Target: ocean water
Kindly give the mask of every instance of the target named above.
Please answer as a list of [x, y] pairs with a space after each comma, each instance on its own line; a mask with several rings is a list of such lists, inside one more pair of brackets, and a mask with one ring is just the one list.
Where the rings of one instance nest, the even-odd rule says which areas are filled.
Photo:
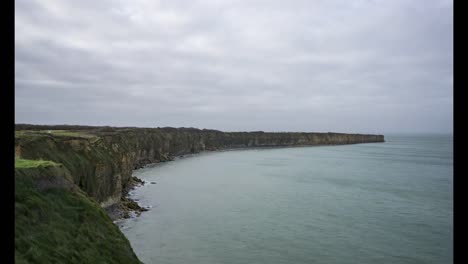
[[203, 153], [135, 171], [133, 175], [155, 184], [148, 184], [133, 191], [131, 196], [144, 206], [151, 206], [150, 210], [139, 217], [123, 220], [118, 224], [131, 243], [135, 252], [144, 263], [230, 263], [234, 264], [263, 263], [453, 263], [453, 137], [449, 135], [388, 135], [385, 143], [373, 143], [352, 145], [259, 149]]

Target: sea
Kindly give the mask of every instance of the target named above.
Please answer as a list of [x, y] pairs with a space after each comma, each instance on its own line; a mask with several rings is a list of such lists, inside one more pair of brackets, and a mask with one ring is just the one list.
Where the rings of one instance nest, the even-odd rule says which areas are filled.
[[436, 134], [410, 135], [385, 135], [386, 142], [347, 145], [268, 148], [207, 152], [193, 155], [135, 170], [133, 175], [146, 181], [145, 185], [133, 190], [129, 195], [143, 206], [151, 209], [137, 217], [116, 222], [130, 242], [139, 259], [145, 263], [191, 264], [309, 263], [453, 263], [453, 136]]

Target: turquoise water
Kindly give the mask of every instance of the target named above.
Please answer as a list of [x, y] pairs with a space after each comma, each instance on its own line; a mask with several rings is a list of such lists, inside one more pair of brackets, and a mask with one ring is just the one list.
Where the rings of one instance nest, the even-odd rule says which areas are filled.
[[136, 218], [124, 220], [119, 225], [140, 259], [146, 263], [270, 263], [453, 263], [453, 249], [453, 153], [452, 136], [430, 135], [408, 136], [386, 136], [386, 142], [351, 145], [244, 150], [204, 153], [134, 171], [134, 175], [154, 184], [148, 184], [133, 191], [131, 196], [144, 206], [152, 206], [151, 210]]

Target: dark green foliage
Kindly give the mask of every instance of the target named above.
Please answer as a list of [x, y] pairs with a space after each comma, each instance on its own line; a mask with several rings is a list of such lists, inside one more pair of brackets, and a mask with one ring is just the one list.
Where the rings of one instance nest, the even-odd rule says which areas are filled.
[[[97, 163], [107, 164], [110, 171], [117, 170], [114, 160], [118, 160], [108, 148], [99, 142], [100, 138], [83, 138], [42, 134], [24, 134], [18, 135], [15, 139], [15, 144], [21, 147], [21, 158], [35, 160], [39, 159], [52, 161], [63, 164], [70, 172], [73, 177], [74, 183], [84, 190], [90, 196], [100, 200], [112, 194], [112, 190], [108, 190], [109, 186], [114, 186], [113, 177], [104, 177], [100, 183], [95, 175]], [[86, 147], [80, 146], [73, 148], [72, 144], [64, 144], [71, 141], [77, 141], [79, 144], [84, 143], [93, 144], [92, 151], [86, 151]]]
[[29, 168], [30, 172], [16, 173], [15, 178], [15, 263], [22, 263], [140, 263], [134, 253], [128, 241], [105, 212], [96, 202], [90, 199], [78, 189], [72, 191], [56, 188], [40, 191], [35, 187], [34, 178], [38, 176]]

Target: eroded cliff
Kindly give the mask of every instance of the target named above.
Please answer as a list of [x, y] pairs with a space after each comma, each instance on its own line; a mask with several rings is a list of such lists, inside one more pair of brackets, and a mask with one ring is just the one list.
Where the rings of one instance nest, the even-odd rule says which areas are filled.
[[129, 242], [99, 204], [94, 201], [72, 182], [72, 177], [69, 171], [63, 165], [48, 161], [40, 161], [20, 159], [16, 158], [15, 163], [15, 263], [141, 263], [133, 251]]
[[15, 144], [15, 155], [22, 158], [35, 160], [40, 159], [53, 161], [62, 164], [69, 170], [75, 184], [105, 207], [118, 203], [121, 199], [122, 191], [130, 181], [133, 170], [147, 164], [171, 160], [176, 156], [197, 152], [238, 148], [261, 147], [294, 146], [325, 145], [384, 142], [384, 135], [345, 134], [339, 133], [280, 133], [252, 132], [224, 132], [213, 130], [203, 130], [191, 128], [119, 128], [101, 127], [16, 125]]

